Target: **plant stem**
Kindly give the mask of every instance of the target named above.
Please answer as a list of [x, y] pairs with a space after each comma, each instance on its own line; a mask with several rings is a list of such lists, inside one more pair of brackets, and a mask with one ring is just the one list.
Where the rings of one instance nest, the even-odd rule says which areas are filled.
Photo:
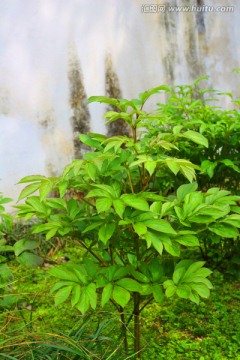
[[136, 354], [136, 359], [140, 359], [141, 358], [140, 347], [140, 294], [138, 293], [134, 293], [134, 351]]
[[93, 253], [95, 252], [90, 249], [92, 248], [90, 248], [86, 245], [85, 245], [83, 241], [79, 240], [77, 242], [83, 247], [97, 259], [102, 265], [106, 267], [108, 266], [104, 261], [104, 260], [99, 257], [96, 253]]

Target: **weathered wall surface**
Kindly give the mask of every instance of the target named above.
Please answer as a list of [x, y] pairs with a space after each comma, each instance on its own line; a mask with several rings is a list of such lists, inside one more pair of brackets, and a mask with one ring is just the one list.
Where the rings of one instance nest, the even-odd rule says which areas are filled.
[[[240, 5], [239, 0], [230, 0], [208, 1], [205, 6], [204, 0], [163, 0], [159, 1], [141, 0], [10, 0], [0, 0], [0, 180], [0, 191], [7, 196], [16, 198], [21, 188], [15, 185], [20, 178], [26, 175], [39, 173], [51, 175], [58, 174], [73, 156], [78, 157], [81, 149], [77, 139], [79, 133], [91, 130], [112, 134], [117, 130], [113, 127], [106, 129], [102, 118], [105, 108], [97, 103], [87, 107], [85, 101], [88, 96], [106, 94], [112, 96], [133, 97], [144, 90], [164, 83], [171, 84], [187, 83], [202, 75], [208, 74], [212, 77], [208, 85], [221, 90], [240, 93], [236, 75], [231, 72], [233, 68], [239, 67], [240, 53], [239, 41]], [[181, 8], [174, 11], [173, 6], [189, 6], [193, 6], [189, 12]], [[165, 11], [152, 6], [165, 5]], [[223, 11], [229, 5], [232, 9]], [[217, 11], [218, 6], [223, 8]]]

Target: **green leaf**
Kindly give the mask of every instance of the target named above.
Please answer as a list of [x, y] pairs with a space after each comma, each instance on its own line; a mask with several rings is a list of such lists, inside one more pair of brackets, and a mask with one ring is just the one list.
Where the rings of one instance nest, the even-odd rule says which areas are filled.
[[44, 176], [40, 175], [29, 175], [31, 176], [27, 176], [23, 178], [18, 182], [19, 184], [24, 183], [39, 181], [48, 179]]
[[111, 207], [112, 204], [112, 200], [110, 198], [106, 197], [104, 198], [100, 198], [96, 200], [96, 204], [97, 212], [100, 213], [106, 211], [108, 211]]
[[81, 293], [80, 300], [76, 305], [77, 309], [83, 314], [87, 313], [86, 312], [89, 308], [90, 304], [90, 300], [87, 293], [86, 292], [86, 287], [84, 287], [81, 289]]
[[56, 267], [49, 269], [49, 271], [47, 272], [51, 273], [49, 274], [63, 280], [74, 281], [78, 283], [79, 283], [79, 280], [77, 276], [74, 272], [69, 270], [65, 267], [61, 266], [56, 266]]
[[14, 251], [16, 256], [18, 256], [23, 252], [27, 250], [32, 250], [38, 247], [39, 245], [39, 243], [37, 241], [25, 239], [23, 239], [18, 241], [13, 245]]
[[233, 214], [229, 215], [225, 218], [222, 221], [221, 219], [221, 223], [224, 223], [229, 224], [235, 227], [240, 228], [240, 215], [236, 214]]
[[43, 259], [39, 256], [29, 252], [26, 251], [17, 257], [17, 261], [23, 265], [29, 267], [36, 267], [42, 265], [43, 261]]
[[95, 181], [97, 169], [95, 165], [91, 162], [90, 162], [86, 164], [85, 167], [88, 174], [91, 180]]
[[65, 194], [67, 190], [69, 183], [67, 180], [64, 180], [60, 182], [58, 186], [59, 188], [60, 198], [62, 198]]
[[61, 210], [65, 210], [67, 207], [66, 200], [65, 200], [61, 198], [51, 198], [47, 199], [47, 205], [51, 207], [52, 208], [53, 208]]
[[234, 227], [228, 224], [218, 223], [217, 223], [208, 227], [209, 230], [222, 237], [227, 238], [234, 238], [238, 236], [239, 232], [238, 232], [237, 228]]
[[146, 200], [142, 198], [137, 195], [133, 194], [125, 194], [121, 196], [121, 198], [124, 202], [127, 205], [133, 208], [138, 210], [147, 211], [149, 210], [149, 206], [147, 201]]
[[3, 245], [1, 246], [0, 247], [0, 252], [14, 252], [14, 250], [13, 246], [7, 245]]
[[162, 288], [159, 284], [155, 284], [154, 286], [153, 284], [152, 291], [153, 289], [153, 294], [155, 301], [161, 304], [162, 303], [163, 303], [164, 298], [164, 294]]
[[146, 169], [149, 173], [151, 175], [153, 174], [156, 168], [157, 162], [155, 161], [146, 161], [145, 163], [145, 167]]
[[54, 297], [55, 303], [55, 305], [58, 305], [66, 301], [70, 295], [71, 292], [73, 287], [71, 286], [65, 286], [65, 287], [60, 289], [55, 295]]
[[[187, 270], [184, 276], [184, 281], [187, 280], [188, 276], [191, 276], [192, 274], [196, 275], [194, 274], [201, 268], [202, 268], [205, 263], [204, 261], [197, 261], [199, 262], [195, 262], [190, 265]], [[180, 262], [179, 265], [182, 263], [183, 264], [185, 263]]]
[[202, 172], [204, 172], [208, 174], [209, 178], [212, 178], [214, 174], [214, 171], [215, 167], [219, 164], [216, 162], [212, 162], [208, 160], [204, 160], [201, 164], [201, 168]]
[[53, 183], [49, 180], [45, 180], [47, 181], [42, 181], [42, 185], [41, 185], [39, 190], [40, 194], [40, 201], [41, 201], [51, 192], [53, 188]]
[[101, 306], [104, 307], [107, 302], [108, 302], [112, 295], [113, 287], [114, 286], [110, 283], [108, 283], [104, 288], [102, 293]]
[[117, 285], [115, 285], [113, 291], [112, 295], [115, 302], [121, 306], [123, 308], [127, 305], [130, 299], [130, 293], [125, 289]]
[[73, 288], [72, 292], [71, 303], [72, 307], [74, 307], [79, 301], [81, 293], [81, 286], [79, 285], [75, 285]]
[[119, 101], [117, 99], [105, 97], [106, 96], [92, 96], [88, 98], [87, 103], [88, 104], [94, 102], [96, 102], [108, 104], [117, 106], [119, 103]]
[[153, 232], [149, 231], [144, 235], [144, 237], [149, 245], [148, 247], [152, 246], [151, 245], [157, 250], [160, 255], [162, 255], [163, 248], [163, 244], [161, 240], [162, 233], [161, 236], [159, 233], [157, 234]]
[[176, 173], [178, 173], [180, 169], [180, 165], [175, 161], [178, 159], [171, 158], [167, 158], [165, 161], [165, 162], [171, 171], [176, 175], [178, 174]]
[[198, 305], [200, 300], [198, 293], [192, 289], [191, 288], [191, 292], [189, 298], [190, 300]]
[[197, 132], [190, 130], [188, 130], [188, 131], [182, 134], [181, 135], [186, 138], [191, 140], [196, 143], [202, 145], [206, 147], [208, 147], [208, 141], [206, 137], [205, 137], [201, 134]]
[[161, 219], [157, 220], [153, 220], [148, 220], [144, 221], [144, 223], [147, 227], [160, 232], [170, 234], [176, 234], [176, 232], [175, 231], [167, 221]]
[[121, 219], [123, 216], [123, 214], [125, 210], [125, 206], [124, 202], [120, 199], [117, 199], [113, 200], [113, 205], [116, 212], [119, 216]]
[[85, 228], [82, 232], [83, 233], [89, 232], [90, 231], [102, 225], [102, 221], [98, 221], [96, 222], [95, 222]]
[[191, 288], [196, 291], [198, 295], [204, 298], [208, 298], [210, 295], [210, 291], [208, 287], [204, 284], [191, 284]]
[[153, 212], [157, 214], [160, 214], [162, 207], [162, 202], [158, 201], [154, 201], [151, 205], [150, 208], [151, 212]]
[[133, 223], [133, 227], [136, 233], [140, 236], [146, 233], [147, 231], [147, 227], [144, 223], [138, 222], [140, 223]]
[[185, 284], [181, 284], [177, 287], [176, 294], [181, 298], [187, 299], [189, 298], [191, 294], [191, 290], [190, 286], [189, 286]]
[[170, 285], [172, 286], [168, 286], [165, 292], [166, 297], [170, 298], [171, 297], [176, 293], [177, 287], [174, 285]]
[[222, 163], [231, 168], [235, 171], [239, 173], [240, 173], [240, 168], [233, 163], [230, 159], [225, 159], [220, 161], [222, 162]]
[[193, 235], [184, 235], [182, 236], [176, 237], [174, 240], [183, 245], [188, 246], [200, 246], [199, 241], [197, 237]]
[[92, 309], [96, 309], [97, 301], [96, 285], [93, 283], [91, 283], [87, 285], [86, 290], [86, 295], [88, 296], [90, 304], [92, 308]]
[[187, 270], [183, 267], [180, 267], [176, 269], [175, 270], [173, 274], [173, 281], [175, 285], [179, 285], [178, 284], [182, 278], [186, 271]]
[[40, 188], [41, 184], [41, 182], [36, 182], [38, 183], [34, 183], [27, 186], [22, 190], [19, 196], [18, 201], [19, 201], [23, 199], [36, 191]]
[[45, 213], [46, 211], [46, 210], [45, 206], [41, 203], [40, 198], [36, 196], [31, 196], [33, 197], [29, 197], [26, 201], [26, 204], [31, 205], [34, 210], [40, 213]]
[[112, 236], [115, 230], [116, 226], [114, 223], [105, 223], [99, 230], [98, 235], [100, 240], [105, 244], [107, 243], [107, 242]]
[[179, 245], [172, 241], [171, 240], [170, 238], [162, 238], [162, 241], [164, 245], [165, 250], [170, 254], [173, 256], [179, 256], [180, 254], [180, 250]]
[[117, 281], [116, 284], [131, 292], [138, 292], [140, 293], [142, 289], [141, 285], [135, 280], [134, 280], [130, 278], [124, 278]]
[[101, 150], [101, 144], [97, 141], [91, 138], [91, 136], [85, 134], [81, 134], [79, 137], [81, 142], [88, 146], [92, 147], [93, 148], [97, 148], [95, 149]]
[[193, 182], [193, 183], [181, 185], [177, 190], [177, 198], [179, 201], [183, 201], [186, 195], [193, 192], [197, 190], [198, 186], [199, 185], [195, 182]]

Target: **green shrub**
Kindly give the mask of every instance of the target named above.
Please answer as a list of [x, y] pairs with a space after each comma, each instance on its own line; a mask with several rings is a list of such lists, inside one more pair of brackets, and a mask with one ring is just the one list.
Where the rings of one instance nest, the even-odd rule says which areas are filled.
[[[55, 295], [55, 305], [68, 301], [83, 314], [91, 308], [104, 307], [111, 303], [117, 310], [121, 319], [126, 357], [128, 353], [127, 328], [133, 318], [134, 324], [134, 352], [139, 359], [141, 354], [140, 333], [140, 314], [150, 302], [155, 301], [161, 304], [165, 296], [169, 298], [176, 296], [198, 304], [200, 297], [208, 298], [212, 284], [207, 278], [212, 272], [204, 267], [204, 261], [194, 261], [183, 258], [179, 261], [182, 248], [195, 249], [199, 247], [199, 239], [210, 233], [218, 236], [232, 239], [237, 237], [240, 224], [239, 209], [237, 205], [239, 197], [217, 187], [198, 191], [195, 171], [201, 168], [187, 159], [177, 157], [178, 144], [183, 141], [187, 144], [192, 142], [197, 146], [208, 148], [208, 142], [205, 136], [198, 131], [181, 128], [161, 133], [156, 130], [159, 119], [159, 110], [150, 114], [143, 110], [145, 103], [151, 95], [168, 90], [167, 86], [161, 86], [140, 94], [138, 99], [129, 100], [108, 98], [99, 96], [90, 98], [89, 102], [97, 101], [102, 103], [114, 105], [119, 111], [108, 111], [105, 115], [109, 123], [122, 119], [127, 122], [132, 131], [131, 136], [115, 136], [107, 139], [104, 135], [90, 133], [80, 135], [81, 142], [95, 150], [84, 155], [82, 160], [75, 160], [67, 166], [60, 177], [50, 178], [38, 175], [27, 176], [19, 182], [28, 184], [20, 194], [20, 199], [25, 199], [25, 203], [17, 206], [18, 216], [27, 220], [33, 217], [40, 219], [42, 223], [34, 225], [32, 229], [33, 233], [44, 233], [47, 241], [55, 236], [70, 237], [85, 250], [84, 256], [76, 263], [69, 262], [52, 268], [49, 273], [58, 279], [52, 291]], [[172, 172], [174, 177], [189, 183], [181, 185], [168, 195], [163, 177]], [[22, 262], [33, 263], [36, 255], [24, 249], [25, 257]], [[48, 197], [52, 191], [59, 192], [59, 198]], [[40, 195], [33, 195], [38, 189]]]

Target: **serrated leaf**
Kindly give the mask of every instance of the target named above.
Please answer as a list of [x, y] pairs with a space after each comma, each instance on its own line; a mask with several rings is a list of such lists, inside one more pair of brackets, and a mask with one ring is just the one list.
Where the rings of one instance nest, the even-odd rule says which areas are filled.
[[70, 294], [72, 290], [72, 286], [66, 286], [62, 288], [55, 294], [54, 298], [55, 304], [56, 305], [58, 305], [66, 301], [70, 295]]
[[127, 305], [130, 299], [130, 293], [125, 289], [117, 285], [115, 285], [113, 291], [112, 296], [115, 302], [121, 306], [123, 308]]

